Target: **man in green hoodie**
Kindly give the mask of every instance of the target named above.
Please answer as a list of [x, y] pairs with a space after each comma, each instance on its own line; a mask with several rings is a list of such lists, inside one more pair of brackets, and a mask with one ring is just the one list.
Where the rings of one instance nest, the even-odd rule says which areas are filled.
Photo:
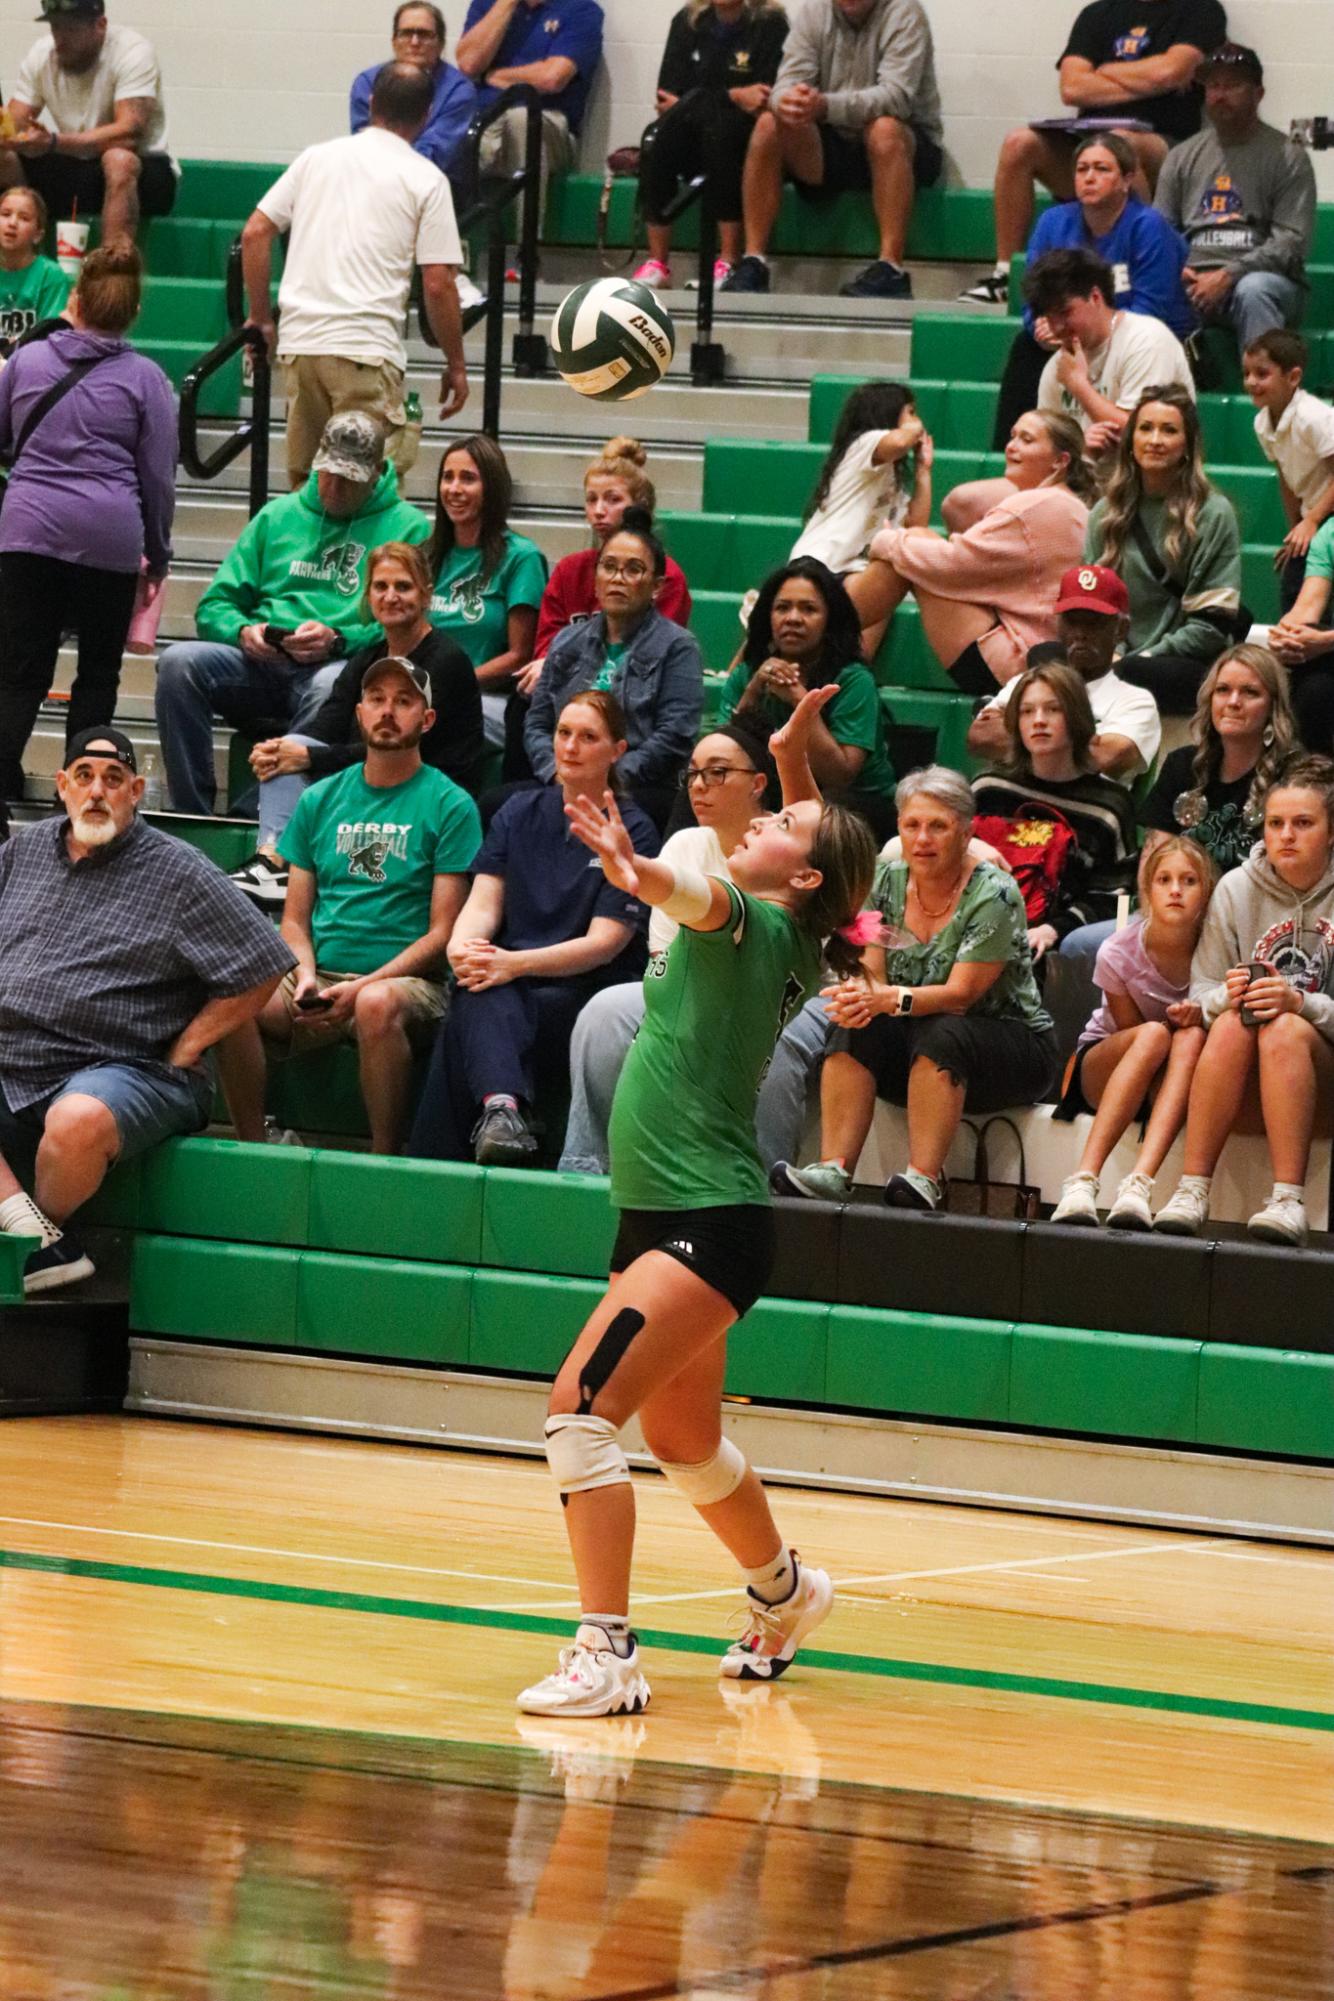
[[369, 554], [388, 541], [427, 541], [431, 527], [424, 512], [401, 498], [394, 468], [385, 462], [383, 427], [365, 411], [349, 411], [329, 419], [307, 482], [293, 494], [273, 500], [250, 522], [221, 566], [196, 610], [198, 640], [167, 647], [158, 665], [156, 713], [172, 806], [179, 812], [210, 814], [215, 800], [212, 722], [214, 714], [239, 727], [262, 725], [264, 734], [301, 732], [317, 711], [348, 656], [379, 638], [379, 627], [365, 618], [363, 603]]

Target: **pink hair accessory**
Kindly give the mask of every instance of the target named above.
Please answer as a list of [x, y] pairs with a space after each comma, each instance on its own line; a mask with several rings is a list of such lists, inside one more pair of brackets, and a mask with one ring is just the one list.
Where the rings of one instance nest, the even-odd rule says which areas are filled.
[[883, 921], [879, 912], [868, 910], [862, 912], [850, 923], [838, 928], [837, 935], [856, 947], [861, 948], [881, 943], [884, 937]]

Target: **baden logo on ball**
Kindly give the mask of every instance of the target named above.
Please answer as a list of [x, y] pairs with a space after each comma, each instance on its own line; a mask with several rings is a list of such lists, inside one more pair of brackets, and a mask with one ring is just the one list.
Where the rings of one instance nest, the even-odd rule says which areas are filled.
[[586, 282], [570, 292], [557, 309], [550, 326], [553, 361], [563, 380], [578, 393], [596, 400], [628, 401], [645, 393], [659, 381], [671, 363], [675, 348], [675, 329], [668, 311], [650, 288], [633, 280], [611, 277]]

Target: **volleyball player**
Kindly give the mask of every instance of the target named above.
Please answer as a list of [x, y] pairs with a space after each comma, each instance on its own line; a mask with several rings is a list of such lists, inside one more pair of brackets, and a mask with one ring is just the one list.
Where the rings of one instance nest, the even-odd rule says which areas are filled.
[[608, 1291], [561, 1367], [550, 1399], [545, 1449], [561, 1495], [579, 1588], [582, 1621], [555, 1671], [518, 1696], [520, 1710], [584, 1718], [638, 1711], [650, 1700], [628, 1614], [636, 1503], [618, 1431], [637, 1411], [646, 1443], [665, 1474], [735, 1557], [746, 1581], [749, 1616], [745, 1632], [723, 1655], [720, 1672], [731, 1679], [771, 1681], [832, 1607], [833, 1586], [824, 1571], [803, 1565], [777, 1532], [760, 1479], [720, 1428], [726, 1333], [761, 1296], [772, 1266], [775, 1227], [753, 1127], [758, 1086], [784, 1022], [820, 980], [821, 940], [829, 935], [829, 963], [853, 971], [860, 948], [848, 937], [871, 885], [876, 850], [868, 826], [846, 808], [824, 805], [809, 769], [808, 744], [815, 717], [837, 690], [825, 686], [807, 693], [771, 743], [783, 786], [783, 810], [757, 818], [729, 860], [732, 883], [636, 855], [610, 793], [603, 812], [587, 799], [566, 807], [569, 819], [612, 883], [679, 920], [680, 933], [646, 978], [646, 1015], [619, 1082], [611, 1116], [611, 1197], [621, 1216]]

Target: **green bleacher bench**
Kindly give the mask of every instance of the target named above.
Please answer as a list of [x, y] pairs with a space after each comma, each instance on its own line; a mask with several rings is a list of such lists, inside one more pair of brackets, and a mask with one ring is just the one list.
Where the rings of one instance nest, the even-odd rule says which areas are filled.
[[[181, 1340], [550, 1377], [601, 1294], [614, 1221], [605, 1180], [290, 1149], [180, 1140], [112, 1175], [89, 1215], [133, 1231], [131, 1325], [139, 1333]], [[729, 1339], [728, 1393], [773, 1402], [1308, 1458], [1334, 1455], [1334, 1353], [1276, 1348], [1029, 1320], [1013, 1313], [986, 1319], [867, 1306], [837, 1245], [845, 1216], [878, 1228], [881, 1212], [859, 1207], [830, 1214], [828, 1298], [766, 1296]], [[939, 1241], [941, 1256], [962, 1256], [974, 1240], [948, 1218], [925, 1222], [934, 1235], [906, 1248], [914, 1258]], [[1205, 1287], [1210, 1335], [1229, 1327], [1226, 1304]], [[995, 1224], [1021, 1246], [1043, 1234]], [[1191, 1245], [1188, 1256], [1209, 1260], [1213, 1246]]]

